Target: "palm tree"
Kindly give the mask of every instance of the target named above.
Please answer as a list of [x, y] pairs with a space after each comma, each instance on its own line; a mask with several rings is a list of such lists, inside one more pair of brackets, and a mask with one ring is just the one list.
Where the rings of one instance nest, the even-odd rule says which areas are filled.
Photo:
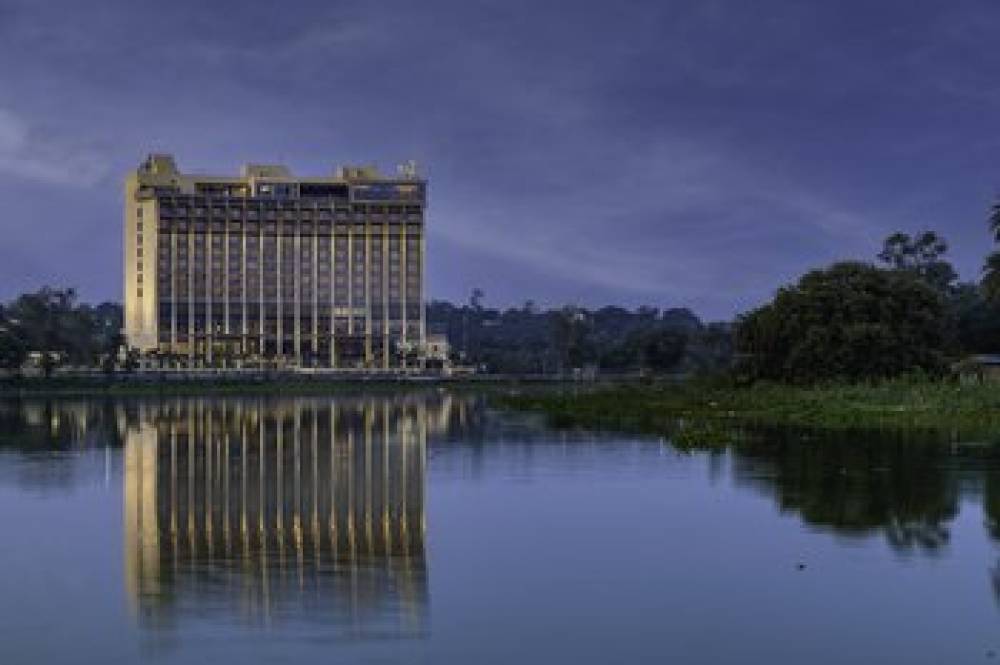
[[981, 288], [983, 295], [989, 302], [1000, 303], [1000, 251], [995, 251], [990, 253], [987, 257], [982, 271]]
[[995, 241], [1000, 243], [1000, 199], [992, 206], [989, 218], [989, 226], [994, 235]]
[[[985, 297], [992, 302], [1000, 304], [1000, 251], [994, 251], [987, 256], [982, 272], [981, 288]], [[1000, 200], [992, 205], [989, 220], [989, 227], [994, 236], [994, 241], [1000, 244]]]

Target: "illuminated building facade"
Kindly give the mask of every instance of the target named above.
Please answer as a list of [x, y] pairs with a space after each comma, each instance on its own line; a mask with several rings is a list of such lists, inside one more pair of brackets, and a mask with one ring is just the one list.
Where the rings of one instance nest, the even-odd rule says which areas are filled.
[[280, 165], [246, 165], [237, 178], [181, 174], [170, 155], [151, 155], [125, 180], [124, 269], [125, 332], [127, 343], [144, 355], [186, 366], [241, 366], [261, 361], [290, 366], [385, 370], [419, 366], [425, 342], [424, 278], [426, 181], [419, 179], [412, 164], [401, 167], [397, 177], [383, 177], [372, 167], [340, 168], [331, 177], [299, 178]]

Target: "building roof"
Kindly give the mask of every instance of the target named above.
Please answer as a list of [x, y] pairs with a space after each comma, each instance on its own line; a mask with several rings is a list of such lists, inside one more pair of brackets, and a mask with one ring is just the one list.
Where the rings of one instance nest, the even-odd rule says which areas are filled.
[[967, 360], [975, 364], [993, 366], [1000, 366], [1000, 354], [978, 354], [969, 357]]

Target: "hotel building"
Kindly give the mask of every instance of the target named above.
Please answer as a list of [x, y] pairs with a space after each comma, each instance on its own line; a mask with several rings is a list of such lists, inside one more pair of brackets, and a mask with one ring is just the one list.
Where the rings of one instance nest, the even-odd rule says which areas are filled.
[[245, 165], [238, 177], [181, 174], [170, 155], [151, 155], [125, 180], [124, 269], [125, 333], [128, 345], [148, 357], [156, 356], [187, 366], [229, 366], [264, 361], [293, 366], [388, 370], [419, 366], [425, 347], [424, 269], [426, 181], [418, 178], [412, 165], [403, 166], [396, 177], [381, 176], [373, 167], [345, 167], [326, 177], [298, 178], [280, 165]]

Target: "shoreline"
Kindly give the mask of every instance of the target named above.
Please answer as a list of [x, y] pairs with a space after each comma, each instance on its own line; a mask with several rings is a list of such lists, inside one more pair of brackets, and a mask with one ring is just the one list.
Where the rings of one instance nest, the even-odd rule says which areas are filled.
[[399, 393], [426, 390], [474, 391], [492, 395], [495, 405], [507, 410], [541, 414], [557, 427], [599, 429], [689, 437], [693, 440], [712, 439], [742, 428], [781, 427], [836, 431], [867, 429], [923, 430], [1000, 436], [1000, 384], [967, 384], [922, 378], [893, 380], [867, 384], [832, 383], [805, 387], [766, 383], [743, 386], [720, 380], [663, 378], [645, 383], [634, 377], [603, 377], [588, 382], [560, 375], [464, 375], [458, 376], [361, 373], [311, 373], [274, 371], [240, 375], [216, 373], [140, 374], [0, 378], [0, 399], [37, 398], [291, 394], [304, 396], [366, 393]]
[[368, 391], [407, 391], [432, 388], [453, 388], [489, 391], [500, 388], [585, 386], [597, 390], [599, 386], [620, 385], [629, 380], [616, 377], [583, 383], [570, 377], [555, 375], [455, 375], [330, 372], [316, 373], [285, 371], [265, 371], [241, 374], [217, 372], [148, 373], [103, 375], [25, 376], [0, 378], [0, 399], [30, 397], [113, 396], [201, 394], [265, 394], [282, 392], [296, 394], [346, 393]]

